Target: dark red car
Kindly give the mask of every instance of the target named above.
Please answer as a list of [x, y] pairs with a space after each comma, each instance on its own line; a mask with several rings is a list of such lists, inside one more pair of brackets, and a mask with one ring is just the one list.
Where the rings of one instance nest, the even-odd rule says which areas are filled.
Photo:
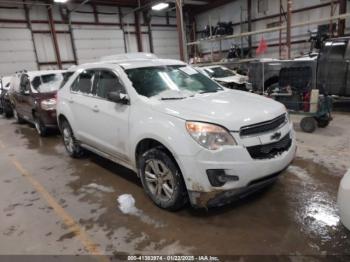
[[57, 129], [56, 108], [56, 94], [65, 77], [65, 71], [57, 70], [50, 71], [44, 71], [22, 72], [16, 74], [14, 81], [9, 93], [14, 116], [18, 123], [28, 122], [34, 124], [39, 135], [43, 136], [47, 135], [49, 129]]

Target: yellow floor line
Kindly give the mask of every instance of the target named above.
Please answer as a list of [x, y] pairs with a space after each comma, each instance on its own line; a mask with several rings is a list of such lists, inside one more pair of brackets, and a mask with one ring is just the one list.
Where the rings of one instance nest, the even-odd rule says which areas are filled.
[[[21, 175], [27, 179], [30, 183], [41, 195], [45, 200], [53, 209], [60, 218], [68, 228], [70, 231], [74, 232], [75, 236], [80, 240], [86, 250], [92, 255], [102, 256], [97, 258], [101, 261], [111, 261], [107, 257], [103, 256], [103, 252], [98, 248], [98, 245], [93, 242], [82, 227], [65, 211], [63, 207], [58, 204], [58, 203], [42, 185], [23, 167], [15, 157], [10, 157], [12, 163], [21, 174]], [[6, 148], [2, 141], [0, 141], [0, 147], [4, 149]]]

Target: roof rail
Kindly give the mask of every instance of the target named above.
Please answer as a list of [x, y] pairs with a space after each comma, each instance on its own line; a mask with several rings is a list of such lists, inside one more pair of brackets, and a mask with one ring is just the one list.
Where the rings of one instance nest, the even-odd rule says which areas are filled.
[[135, 52], [137, 53], [132, 53], [118, 54], [109, 56], [105, 56], [101, 58], [100, 59], [101, 63], [103, 61], [115, 61], [126, 60], [145, 59], [158, 59], [158, 58], [155, 54], [142, 52]]

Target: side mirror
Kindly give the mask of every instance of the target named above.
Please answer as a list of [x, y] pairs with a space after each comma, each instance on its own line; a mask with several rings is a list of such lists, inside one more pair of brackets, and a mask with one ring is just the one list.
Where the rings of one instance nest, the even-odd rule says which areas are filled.
[[129, 98], [127, 94], [121, 93], [117, 91], [115, 91], [107, 94], [107, 99], [113, 102], [126, 105], [127, 104], [129, 104]]

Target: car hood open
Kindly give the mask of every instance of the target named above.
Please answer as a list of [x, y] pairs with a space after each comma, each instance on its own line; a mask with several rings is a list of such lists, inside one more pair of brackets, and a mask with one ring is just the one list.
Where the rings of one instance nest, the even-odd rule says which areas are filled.
[[245, 92], [233, 90], [226, 90], [215, 93], [200, 94], [185, 99], [177, 100], [160, 101], [156, 103], [152, 103], [155, 110], [186, 120], [208, 122], [217, 124], [225, 127], [231, 131], [239, 131], [240, 127], [271, 120], [285, 113], [285, 107], [280, 103], [268, 98]]

